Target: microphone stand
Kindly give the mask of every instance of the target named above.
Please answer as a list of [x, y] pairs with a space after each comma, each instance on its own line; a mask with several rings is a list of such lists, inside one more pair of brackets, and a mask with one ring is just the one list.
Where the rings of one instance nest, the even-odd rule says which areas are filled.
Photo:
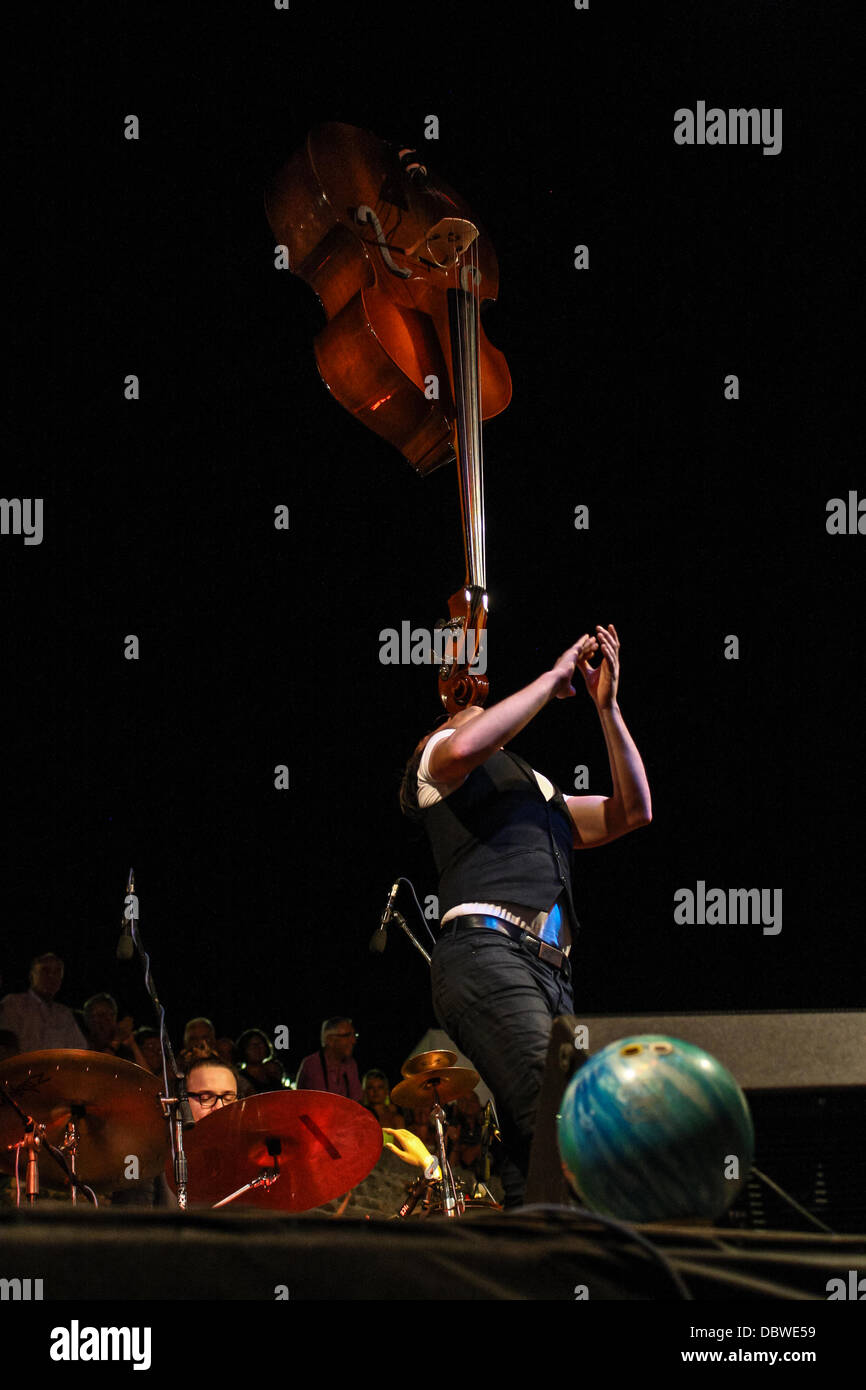
[[[124, 915], [130, 924], [133, 943], [144, 965], [146, 989], [153, 1002], [158, 1021], [163, 1070], [164, 1095], [159, 1096], [168, 1125], [173, 1159], [177, 1204], [181, 1210], [186, 1210], [188, 1199], [188, 1166], [183, 1144], [183, 1131], [194, 1123], [187, 1095], [185, 1077], [178, 1066], [165, 1026], [165, 1010], [158, 998], [150, 966], [150, 959], [143, 946], [138, 930], [138, 899], [132, 891], [134, 880], [131, 869]], [[170, 1084], [169, 1071], [173, 1076]]]
[[400, 912], [392, 910], [391, 915], [391, 919], [396, 921], [400, 927], [408, 937], [418, 951], [429, 965], [431, 961], [431, 956], [424, 949], [417, 940]]

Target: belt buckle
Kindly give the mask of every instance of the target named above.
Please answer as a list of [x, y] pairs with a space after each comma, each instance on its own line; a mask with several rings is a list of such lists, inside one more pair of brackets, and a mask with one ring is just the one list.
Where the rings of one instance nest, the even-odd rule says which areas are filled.
[[560, 968], [565, 958], [563, 952], [558, 948], [551, 946], [549, 943], [539, 940], [539, 946], [538, 955], [541, 960]]

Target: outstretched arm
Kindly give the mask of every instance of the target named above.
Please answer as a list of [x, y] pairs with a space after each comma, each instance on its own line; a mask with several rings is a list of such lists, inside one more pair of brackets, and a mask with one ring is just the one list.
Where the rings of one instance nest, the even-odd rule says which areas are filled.
[[607, 627], [596, 627], [603, 660], [598, 668], [590, 667], [588, 654], [577, 661], [590, 695], [597, 708], [607, 748], [613, 789], [611, 796], [569, 796], [566, 800], [574, 825], [574, 847], [583, 849], [600, 846], [650, 822], [652, 818], [651, 798], [643, 762], [623, 719], [616, 699], [619, 679], [619, 637], [612, 623]]
[[433, 750], [430, 761], [430, 772], [433, 780], [444, 783], [460, 781], [498, 749], [504, 746], [553, 698], [565, 699], [575, 694], [572, 680], [578, 659], [588, 660], [598, 648], [598, 640], [586, 634], [566, 650], [552, 668], [525, 687], [488, 709], [473, 713], [473, 717], [461, 722], [452, 736], [439, 742]]

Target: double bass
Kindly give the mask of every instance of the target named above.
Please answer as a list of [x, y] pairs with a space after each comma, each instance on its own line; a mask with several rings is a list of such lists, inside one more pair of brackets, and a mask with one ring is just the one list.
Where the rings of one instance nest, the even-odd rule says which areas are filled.
[[443, 624], [449, 651], [439, 668], [439, 695], [449, 715], [487, 698], [489, 679], [477, 670], [487, 622], [482, 423], [506, 409], [512, 393], [506, 358], [487, 340], [480, 323], [481, 309], [498, 295], [498, 265], [493, 245], [462, 199], [426, 169], [415, 150], [382, 142], [369, 132], [341, 123], [325, 123], [310, 132], [304, 145], [273, 179], [266, 193], [266, 212], [277, 243], [287, 249], [289, 268], [315, 289], [328, 319], [314, 343], [319, 372], [332, 395], [362, 423], [394, 445], [421, 476], [456, 459], [465, 560], [465, 583], [448, 599], [449, 617]]

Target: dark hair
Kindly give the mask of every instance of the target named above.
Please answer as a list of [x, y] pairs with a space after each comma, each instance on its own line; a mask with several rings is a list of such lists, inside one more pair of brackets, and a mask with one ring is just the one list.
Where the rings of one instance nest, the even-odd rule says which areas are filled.
[[217, 1066], [229, 1071], [235, 1080], [236, 1088], [239, 1088], [240, 1079], [238, 1071], [232, 1064], [226, 1062], [216, 1054], [210, 1054], [203, 1057], [193, 1057], [185, 1069], [185, 1077], [188, 1079], [194, 1070], [202, 1066]]

